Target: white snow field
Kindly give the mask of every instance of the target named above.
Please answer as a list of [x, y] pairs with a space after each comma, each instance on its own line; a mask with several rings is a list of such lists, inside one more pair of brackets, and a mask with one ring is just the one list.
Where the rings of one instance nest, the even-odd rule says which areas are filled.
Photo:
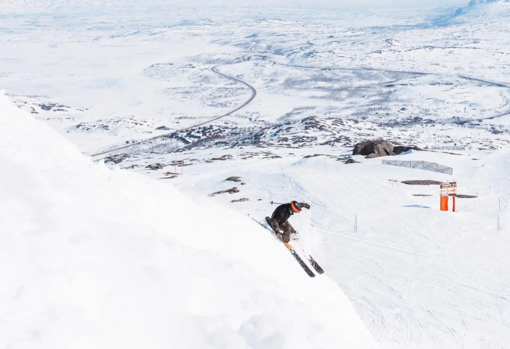
[[2, 94], [0, 101], [0, 228], [1, 235], [0, 258], [0, 348], [331, 348], [376, 348], [375, 343], [340, 288], [327, 277], [312, 279], [308, 277], [281, 244], [248, 218], [211, 202], [193, 202], [171, 187], [146, 177], [124, 171], [112, 170], [81, 155], [77, 148], [48, 127], [14, 106]]
[[[7, 90], [0, 111], [0, 215], [2, 270], [0, 280], [0, 348], [61, 347], [304, 348], [351, 348], [376, 346], [386, 349], [510, 349], [510, 51], [510, 2], [506, 0], [475, 0], [449, 9], [352, 12], [292, 7], [289, 0], [285, 9], [249, 1], [244, 9], [228, 1], [194, 2], [154, 0], [9, 0], [0, 4], [0, 88]], [[280, 202], [307, 201], [312, 208], [289, 219], [301, 234], [295, 250], [310, 252], [326, 271], [310, 280], [284, 248], [253, 220], [263, 221]], [[357, 142], [382, 138], [396, 145], [415, 145], [422, 149], [381, 159], [438, 163], [453, 168], [453, 175], [385, 165], [378, 159], [352, 158], [360, 163], [343, 164]], [[439, 185], [406, 185], [407, 180], [458, 181], [457, 213], [439, 211]], [[11, 102], [65, 137], [68, 143], [14, 108]], [[231, 193], [213, 194], [236, 187]]]

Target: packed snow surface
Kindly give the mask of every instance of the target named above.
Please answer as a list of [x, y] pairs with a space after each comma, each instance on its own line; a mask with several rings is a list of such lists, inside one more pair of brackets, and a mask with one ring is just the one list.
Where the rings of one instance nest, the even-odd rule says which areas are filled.
[[193, 203], [172, 187], [133, 173], [110, 169], [81, 155], [77, 148], [48, 127], [14, 106], [2, 95], [0, 99], [0, 260], [0, 300], [1, 348], [258, 348], [376, 348], [374, 341], [339, 287], [326, 276], [310, 279], [280, 243], [249, 218], [208, 200]]

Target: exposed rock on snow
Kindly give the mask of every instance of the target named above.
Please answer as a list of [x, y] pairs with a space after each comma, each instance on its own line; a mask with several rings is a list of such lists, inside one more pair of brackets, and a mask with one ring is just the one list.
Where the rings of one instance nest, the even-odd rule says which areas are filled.
[[306, 155], [303, 157], [304, 159], [316, 157], [322, 157], [320, 156], [329, 157], [334, 157], [334, 156], [326, 154], [314, 154], [312, 155]]
[[229, 160], [233, 159], [233, 156], [231, 155], [224, 155], [222, 156], [217, 158], [213, 158], [210, 160], [219, 161], [217, 160], [222, 161]]
[[233, 176], [226, 178], [225, 181], [241, 182], [241, 178], [237, 176]]
[[235, 187], [228, 189], [212, 193], [210, 196], [215, 196], [215, 195], [227, 193], [232, 194], [240, 192], [238, 191], [240, 190], [236, 187]]
[[359, 143], [355, 145], [353, 151], [353, 155], [362, 155], [368, 158], [373, 158], [385, 156], [394, 155], [393, 148], [394, 148], [392, 144], [386, 141], [381, 140], [379, 141], [366, 141]]
[[231, 203], [245, 202], [250, 200], [247, 198], [243, 198], [236, 200], [232, 200]]
[[348, 164], [359, 163], [359, 162], [350, 157], [345, 157], [343, 158], [342, 158], [337, 159], [345, 164]]
[[401, 183], [409, 185], [440, 185], [441, 183], [440, 181], [430, 180], [404, 180], [406, 181], [401, 181]]
[[159, 163], [154, 163], [156, 164], [151, 164], [146, 166], [145, 168], [152, 170], [158, 170], [163, 169], [164, 165], [163, 165]]
[[109, 156], [104, 159], [104, 163], [109, 164], [109, 163], [118, 164], [127, 159], [131, 157], [129, 156], [131, 155], [123, 153], [125, 154], [118, 154]]

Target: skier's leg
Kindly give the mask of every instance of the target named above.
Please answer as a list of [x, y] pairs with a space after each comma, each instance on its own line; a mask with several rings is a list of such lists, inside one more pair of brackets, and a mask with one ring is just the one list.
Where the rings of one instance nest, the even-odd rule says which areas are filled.
[[296, 231], [290, 223], [290, 222], [287, 221], [286, 223], [288, 224], [290, 233], [293, 234], [297, 233], [296, 232]]
[[290, 235], [293, 230], [293, 229], [289, 222], [288, 221], [284, 223], [280, 225], [280, 226], [283, 231], [282, 241], [285, 243], [290, 241]]
[[288, 224], [290, 228], [289, 227], [290, 231], [290, 234], [292, 234], [292, 239], [295, 240], [299, 240], [299, 236], [297, 232], [289, 222], [288, 223]]
[[281, 240], [281, 235], [280, 231], [281, 229], [279, 225], [277, 220], [273, 219], [270, 220], [271, 224], [271, 227], [275, 233], [277, 237]]
[[275, 233], [278, 233], [280, 229], [279, 226], [278, 221], [274, 219], [270, 219], [270, 223], [271, 227]]

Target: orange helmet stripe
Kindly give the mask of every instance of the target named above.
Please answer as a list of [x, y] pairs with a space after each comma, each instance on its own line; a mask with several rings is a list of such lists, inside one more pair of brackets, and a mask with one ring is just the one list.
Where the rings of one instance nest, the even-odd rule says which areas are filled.
[[294, 211], [298, 213], [302, 211], [300, 210], [298, 210], [295, 206], [293, 202], [291, 202], [291, 207]]

